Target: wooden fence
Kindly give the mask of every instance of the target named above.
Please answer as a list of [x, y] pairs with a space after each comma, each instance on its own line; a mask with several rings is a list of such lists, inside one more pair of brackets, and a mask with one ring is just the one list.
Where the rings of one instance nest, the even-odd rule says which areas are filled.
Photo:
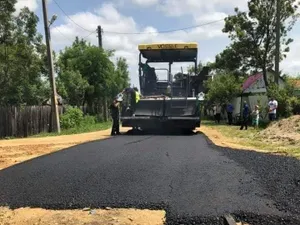
[[[50, 132], [51, 116], [51, 106], [26, 106], [24, 107], [0, 107], [0, 138], [9, 137], [26, 137], [40, 133], [45, 132]], [[59, 109], [60, 113], [62, 113], [63, 108], [61, 106]]]
[[[26, 137], [37, 134], [45, 132], [50, 132], [51, 126], [51, 107], [47, 105], [48, 106], [33, 106], [13, 107], [15, 106], [7, 107], [0, 107], [0, 138], [11, 137]], [[59, 115], [65, 112], [66, 108], [65, 106], [59, 106]], [[88, 113], [87, 108], [82, 106], [81, 109], [86, 115]]]

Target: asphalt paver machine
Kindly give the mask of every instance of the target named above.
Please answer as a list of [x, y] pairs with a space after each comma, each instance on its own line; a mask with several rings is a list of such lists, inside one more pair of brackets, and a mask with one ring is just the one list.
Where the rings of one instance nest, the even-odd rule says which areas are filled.
[[[120, 119], [123, 127], [138, 127], [144, 130], [151, 129], [174, 129], [193, 130], [197, 127], [200, 127], [201, 116], [200, 109], [200, 103], [199, 99], [201, 79], [197, 71], [197, 64], [198, 44], [193, 42], [191, 43], [165, 43], [141, 44], [138, 46], [139, 52], [139, 77], [140, 91], [142, 97], [132, 110], [127, 110], [131, 108], [130, 101], [125, 100], [131, 97], [125, 95], [124, 100], [122, 104], [121, 115]], [[181, 73], [180, 76], [173, 77], [172, 72], [172, 65], [182, 63], [191, 63], [195, 68], [194, 74], [185, 74]], [[157, 73], [160, 68], [151, 67], [152, 62], [153, 64], [163, 63], [168, 64], [168, 68], [163, 69], [167, 72], [167, 79], [158, 79]]]

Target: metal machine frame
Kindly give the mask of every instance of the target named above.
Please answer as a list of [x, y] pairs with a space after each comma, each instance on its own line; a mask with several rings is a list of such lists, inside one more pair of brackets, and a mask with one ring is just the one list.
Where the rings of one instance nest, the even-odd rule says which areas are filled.
[[[185, 96], [182, 97], [174, 96], [172, 69], [172, 64], [176, 62], [193, 62], [195, 66], [195, 76], [197, 73], [197, 64], [198, 44], [193, 42], [191, 43], [179, 43], [157, 44], [149, 44], [139, 45], [139, 80], [141, 88], [141, 92], [144, 97], [145, 98], [140, 100], [144, 105], [149, 103], [149, 111], [154, 110], [150, 108], [150, 104], [157, 103], [157, 107], [161, 109], [160, 114], [150, 115], [121, 115], [122, 127], [133, 127], [160, 128], [172, 127], [192, 130], [200, 126], [200, 112], [193, 108], [194, 113], [181, 114], [175, 113], [172, 114], [172, 110], [176, 110], [180, 112], [188, 109], [188, 104], [197, 104], [197, 97], [190, 95], [190, 75], [186, 76], [187, 80], [186, 83]], [[142, 57], [146, 59], [146, 64], [151, 63], [168, 63], [169, 69], [163, 69], [168, 71], [168, 83], [171, 84], [171, 96], [169, 97], [163, 95], [154, 97], [152, 96], [145, 96], [143, 91], [145, 86], [145, 76], [142, 72], [141, 64], [142, 62]], [[153, 57], [149, 56], [151, 52], [153, 53]], [[187, 56], [180, 56], [185, 53]], [[185, 49], [189, 51], [184, 52]], [[191, 112], [191, 105], [189, 109]]]

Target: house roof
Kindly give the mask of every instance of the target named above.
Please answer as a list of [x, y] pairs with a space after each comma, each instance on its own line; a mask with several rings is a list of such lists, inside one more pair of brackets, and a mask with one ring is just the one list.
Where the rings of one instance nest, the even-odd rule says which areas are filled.
[[246, 90], [248, 88], [255, 82], [263, 76], [263, 75], [262, 73], [258, 73], [251, 76], [249, 76], [247, 80], [243, 83], [243, 90]]

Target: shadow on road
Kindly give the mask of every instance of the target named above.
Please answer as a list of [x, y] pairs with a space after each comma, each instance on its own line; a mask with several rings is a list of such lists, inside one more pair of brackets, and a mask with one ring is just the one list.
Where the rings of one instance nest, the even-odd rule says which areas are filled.
[[170, 130], [158, 130], [160, 129], [154, 130], [137, 130], [133, 129], [124, 133], [123, 135], [134, 135], [138, 136], [145, 135], [163, 135], [180, 136], [190, 136], [199, 134], [202, 132], [190, 130], [182, 130], [178, 129]]

